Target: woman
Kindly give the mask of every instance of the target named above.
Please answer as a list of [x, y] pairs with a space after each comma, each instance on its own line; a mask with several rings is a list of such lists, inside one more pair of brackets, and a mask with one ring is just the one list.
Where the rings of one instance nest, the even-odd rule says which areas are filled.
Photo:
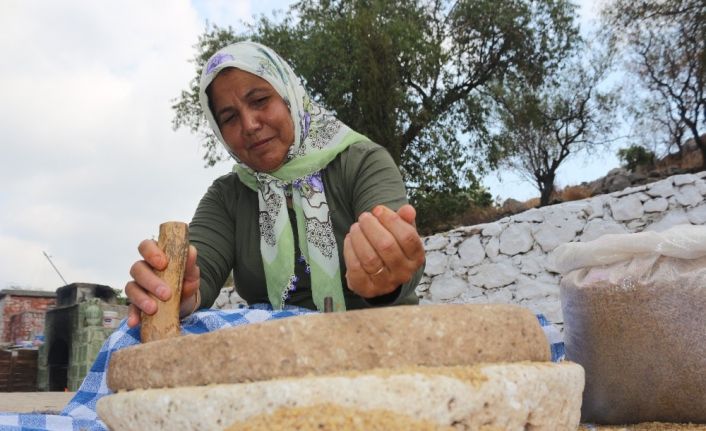
[[[214, 302], [231, 269], [238, 292], [249, 304], [269, 302], [276, 310], [290, 304], [323, 311], [324, 297], [331, 297], [336, 311], [373, 306], [416, 303], [415, 287], [421, 275], [424, 259], [422, 243], [414, 225], [415, 211], [406, 201], [404, 186], [397, 167], [385, 150], [349, 128], [312, 102], [290, 66], [269, 48], [252, 42], [240, 42], [221, 49], [205, 64], [200, 83], [200, 102], [207, 119], [217, 137], [237, 162], [234, 172], [216, 180], [201, 201], [190, 225], [190, 248], [184, 280], [180, 313], [182, 317]], [[134, 279], [125, 286], [126, 293], [132, 303], [128, 323], [132, 327], [139, 323], [141, 311], [151, 314], [156, 311], [156, 303], [149, 297], [148, 292], [163, 300], [170, 297], [170, 290], [152, 271], [166, 268], [166, 258], [153, 240], [144, 240], [138, 248], [143, 258], [131, 267], [130, 274]]]

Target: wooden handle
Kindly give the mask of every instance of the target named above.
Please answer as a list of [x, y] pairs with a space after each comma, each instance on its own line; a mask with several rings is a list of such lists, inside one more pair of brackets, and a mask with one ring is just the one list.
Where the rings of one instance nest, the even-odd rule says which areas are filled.
[[160, 225], [158, 243], [160, 249], [167, 255], [168, 265], [164, 271], [156, 271], [157, 275], [164, 280], [167, 286], [171, 289], [172, 295], [168, 301], [162, 301], [150, 293], [150, 296], [157, 302], [157, 310], [155, 314], [149, 315], [143, 312], [141, 316], [141, 325], [140, 336], [143, 343], [174, 337], [180, 335], [179, 311], [183, 280], [188, 252], [188, 225], [181, 222], [167, 222]]

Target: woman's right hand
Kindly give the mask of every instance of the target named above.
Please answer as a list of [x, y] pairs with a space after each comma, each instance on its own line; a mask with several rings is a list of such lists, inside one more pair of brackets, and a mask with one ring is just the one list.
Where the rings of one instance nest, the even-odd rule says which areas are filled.
[[[134, 263], [130, 269], [130, 276], [134, 278], [125, 285], [125, 292], [130, 302], [127, 322], [129, 327], [133, 327], [139, 324], [141, 319], [141, 311], [151, 315], [157, 311], [157, 303], [148, 293], [164, 301], [168, 300], [171, 296], [171, 290], [162, 279], [157, 276], [154, 271], [161, 271], [167, 268], [168, 260], [167, 256], [158, 246], [157, 242], [153, 240], [144, 240], [138, 245], [138, 250], [143, 259]], [[180, 318], [188, 315], [200, 305], [194, 302], [201, 300], [197, 294], [200, 283], [200, 271], [196, 263], [197, 249], [190, 244], [187, 257], [182, 289], [180, 308]]]

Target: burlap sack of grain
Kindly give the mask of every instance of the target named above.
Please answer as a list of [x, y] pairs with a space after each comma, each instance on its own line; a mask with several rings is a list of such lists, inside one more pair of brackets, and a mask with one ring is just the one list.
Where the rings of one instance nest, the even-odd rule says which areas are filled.
[[557, 267], [563, 275], [560, 291], [564, 320], [565, 342], [567, 358], [585, 367], [586, 381], [582, 409], [582, 421], [609, 424], [622, 424], [654, 421], [706, 423], [706, 226], [679, 225], [661, 233], [647, 232], [632, 234], [606, 235], [590, 242], [565, 244], [557, 249], [554, 256]]

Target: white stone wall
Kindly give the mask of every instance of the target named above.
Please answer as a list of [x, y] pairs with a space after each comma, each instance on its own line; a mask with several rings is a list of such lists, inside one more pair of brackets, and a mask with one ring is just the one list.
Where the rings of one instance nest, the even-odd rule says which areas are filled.
[[530, 210], [487, 224], [460, 228], [424, 238], [427, 259], [424, 277], [416, 290], [422, 303], [515, 303], [529, 308], [537, 313], [542, 313], [551, 321], [558, 324], [563, 323], [559, 297], [559, 276], [551, 265], [550, 253], [560, 244], [573, 241], [589, 241], [607, 233], [632, 233], [647, 230], [661, 231], [678, 224], [688, 223], [701, 225], [706, 224], [706, 171], [698, 174], [677, 175], [657, 182], [587, 199]]

